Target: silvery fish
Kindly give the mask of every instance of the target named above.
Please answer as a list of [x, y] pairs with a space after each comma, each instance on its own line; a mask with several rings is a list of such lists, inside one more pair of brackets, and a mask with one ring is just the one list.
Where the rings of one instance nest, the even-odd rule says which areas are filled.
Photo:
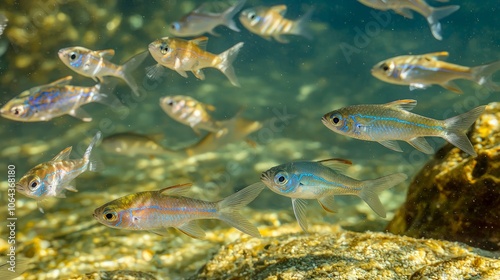
[[437, 52], [420, 55], [408, 55], [391, 58], [377, 63], [371, 70], [372, 75], [381, 80], [389, 83], [403, 85], [409, 85], [411, 90], [425, 88], [431, 85], [436, 84], [456, 93], [462, 93], [462, 90], [452, 81], [458, 79], [465, 79], [473, 81], [494, 91], [500, 91], [500, 85], [494, 82], [492, 79], [493, 74], [500, 69], [500, 61], [485, 65], [474, 67], [470, 67], [462, 66], [438, 60], [440, 58], [446, 58], [449, 52]]
[[400, 140], [405, 141], [421, 152], [428, 154], [433, 154], [433, 149], [423, 137], [429, 136], [440, 137], [446, 140], [468, 154], [474, 157], [477, 155], [465, 132], [475, 121], [487, 106], [479, 106], [466, 113], [444, 120], [437, 120], [414, 114], [410, 112], [417, 104], [416, 100], [405, 99], [407, 100], [399, 100], [385, 104], [369, 105], [357, 105], [345, 107], [325, 114], [322, 119], [323, 124], [334, 132], [354, 138], [369, 141], [375, 141], [390, 149], [400, 152], [402, 151], [399, 145], [395, 140]]
[[58, 55], [62, 62], [71, 69], [81, 75], [92, 78], [96, 81], [102, 81], [102, 78], [106, 76], [111, 76], [120, 78], [125, 81], [135, 94], [138, 96], [140, 95], [140, 90], [131, 73], [135, 69], [140, 65], [147, 56], [147, 51], [134, 56], [123, 65], [118, 65], [106, 60], [113, 57], [115, 53], [114, 49], [100, 50], [95, 51], [79, 46], [60, 49]]
[[307, 232], [306, 210], [305, 209], [306, 199], [317, 199], [322, 208], [329, 212], [337, 212], [334, 200], [334, 196], [339, 195], [356, 195], [365, 201], [375, 213], [382, 217], [386, 217], [385, 210], [378, 197], [381, 192], [394, 186], [407, 179], [407, 175], [403, 173], [398, 173], [372, 180], [368, 180], [360, 181], [347, 176], [341, 173], [352, 164], [350, 161], [341, 159], [330, 159], [317, 162], [307, 161], [292, 162], [276, 166], [262, 173], [261, 180], [267, 187], [277, 194], [291, 198], [294, 213], [297, 220], [302, 229]]
[[[388, 10], [393, 10], [397, 13], [407, 18], [412, 19], [413, 17], [412, 10], [420, 14], [426, 18], [430, 27], [432, 33], [435, 38], [439, 40], [442, 40], [440, 20], [448, 16], [458, 10], [461, 7], [457, 5], [453, 5], [441, 7], [433, 7], [429, 5], [423, 0], [357, 0], [361, 3], [372, 8], [385, 11]], [[441, 0], [441, 2], [447, 2], [447, 0]]]
[[5, 15], [6, 14], [0, 13], [0, 36], [2, 35], [6, 27], [7, 27], [8, 19]]
[[99, 222], [111, 228], [134, 230], [146, 230], [163, 236], [167, 234], [166, 228], [173, 227], [194, 238], [203, 238], [206, 234], [199, 226], [196, 221], [202, 219], [219, 219], [245, 233], [255, 237], [260, 237], [259, 230], [241, 215], [238, 210], [253, 201], [265, 187], [258, 183], [241, 190], [218, 202], [211, 202], [190, 198], [184, 196], [192, 184], [175, 185], [156, 191], [149, 191], [130, 194], [105, 204], [95, 210], [93, 216]]
[[120, 154], [128, 156], [145, 155], [155, 157], [153, 156], [166, 155], [176, 155], [176, 152], [165, 148], [161, 145], [154, 139], [151, 137], [132, 132], [122, 132], [124, 133], [119, 133], [105, 137], [101, 143], [99, 147], [107, 152], [111, 153]]
[[212, 132], [217, 132], [222, 129], [221, 122], [213, 120], [207, 111], [214, 111], [215, 107], [211, 105], [202, 103], [188, 96], [178, 95], [174, 96], [167, 96], [160, 98], [160, 105], [165, 113], [175, 120], [183, 124], [188, 125], [198, 134], [200, 133], [200, 129]]
[[170, 25], [169, 30], [172, 34], [179, 37], [198, 36], [207, 32], [214, 35], [218, 35], [213, 29], [220, 25], [224, 25], [237, 32], [240, 31], [233, 20], [233, 16], [239, 12], [243, 6], [246, 0], [240, 0], [222, 13], [213, 13], [207, 11], [207, 3], [202, 4], [201, 6], [184, 16], [178, 21], [174, 22]]
[[79, 159], [68, 159], [72, 150], [71, 146], [63, 150], [51, 160], [47, 162], [39, 164], [27, 172], [16, 184], [16, 191], [26, 196], [37, 200], [39, 209], [43, 213], [41, 206], [42, 201], [50, 197], [54, 197], [63, 198], [67, 196], [62, 192], [66, 191], [78, 192], [73, 181], [76, 177], [86, 171], [96, 171], [97, 166], [95, 162], [90, 161], [90, 155], [94, 146], [101, 137], [101, 132], [97, 132], [85, 152], [83, 158]]
[[207, 37], [202, 37], [191, 40], [185, 40], [177, 38], [164, 37], [149, 44], [149, 51], [158, 64], [147, 68], [149, 78], [157, 79], [161, 66], [174, 70], [182, 76], [188, 78], [186, 71], [191, 71], [199, 80], [204, 80], [205, 76], [202, 70], [204, 68], [216, 68], [224, 74], [234, 86], [240, 86], [237, 80], [232, 64], [243, 45], [243, 42], [238, 43], [229, 49], [218, 55], [213, 54], [205, 50], [208, 39]]
[[92, 120], [90, 116], [81, 106], [89, 103], [96, 102], [111, 106], [121, 106], [120, 102], [114, 95], [101, 93], [101, 84], [97, 84], [92, 87], [83, 87], [68, 85], [73, 76], [67, 76], [48, 84], [32, 88], [23, 92], [6, 103], [0, 110], [0, 115], [5, 118], [17, 121], [27, 122], [48, 121], [56, 117], [68, 114], [83, 121], [88, 122]]
[[314, 9], [310, 8], [302, 17], [296, 20], [289, 20], [284, 17], [287, 9], [287, 5], [276, 5], [278, 6], [266, 7], [259, 7], [246, 9], [240, 14], [239, 18], [244, 27], [251, 32], [260, 36], [268, 40], [272, 38], [281, 43], [288, 43], [288, 40], [282, 35], [299, 35], [311, 39], [312, 37], [307, 27], [307, 24], [310, 19]]

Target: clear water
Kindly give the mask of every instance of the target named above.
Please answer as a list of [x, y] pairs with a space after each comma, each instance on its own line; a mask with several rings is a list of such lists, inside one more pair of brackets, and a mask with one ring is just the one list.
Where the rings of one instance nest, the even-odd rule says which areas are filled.
[[[158, 81], [150, 81], [145, 74], [145, 68], [156, 63], [150, 56], [133, 75], [147, 92], [143, 99], [134, 100], [127, 85], [119, 81], [115, 92], [131, 110], [123, 116], [103, 105], [91, 104], [84, 107], [95, 119], [88, 124], [66, 115], [47, 122], [26, 123], [0, 119], [0, 163], [2, 167], [0, 200], [7, 201], [7, 165], [15, 165], [17, 179], [38, 163], [47, 161], [65, 147], [74, 146], [73, 158], [78, 156], [98, 129], [106, 136], [126, 131], [163, 136], [160, 144], [173, 149], [188, 146], [201, 138], [189, 128], [170, 119], [158, 105], [159, 98], [166, 95], [188, 95], [216, 107], [214, 119], [228, 119], [243, 108], [242, 117], [263, 122], [264, 128], [250, 136], [256, 147], [240, 141], [193, 159], [154, 158], [142, 157], [130, 158], [107, 154], [97, 148], [96, 152], [107, 167], [101, 172], [84, 174], [77, 180], [78, 193], [70, 193], [68, 198], [56, 201], [41, 215], [32, 200], [18, 195], [18, 254], [35, 259], [42, 264], [50, 262], [32, 248], [34, 239], [47, 240], [52, 247], [55, 239], [64, 243], [73, 238], [64, 228], [66, 217], [77, 220], [70, 225], [83, 225], [83, 235], [118, 236], [123, 239], [150, 234], [115, 230], [96, 223], [91, 216], [93, 209], [108, 201], [127, 194], [185, 182], [194, 182], [194, 197], [216, 200], [259, 180], [260, 173], [275, 165], [295, 160], [310, 160], [336, 157], [349, 159], [355, 163], [348, 174], [359, 179], [367, 179], [398, 172], [413, 176], [429, 157], [402, 143], [403, 153], [391, 151], [374, 142], [363, 142], [335, 134], [321, 124], [321, 115], [345, 105], [383, 103], [410, 98], [419, 101], [414, 113], [439, 119], [462, 113], [476, 106], [499, 100], [495, 93], [491, 93], [470, 81], [457, 81], [465, 94], [459, 95], [437, 86], [412, 92], [405, 86], [387, 84], [371, 76], [369, 69], [380, 60], [399, 55], [446, 51], [450, 53], [449, 62], [467, 66], [475, 66], [498, 60], [500, 43], [497, 1], [451, 1], [462, 6], [459, 11], [442, 20], [443, 41], [434, 39], [424, 18], [416, 14], [411, 21], [391, 12], [387, 22], [378, 22], [374, 14], [382, 14], [355, 1], [342, 0], [338, 1], [287, 1], [289, 18], [297, 18], [311, 6], [315, 7], [311, 25], [313, 40], [293, 36], [288, 45], [266, 40], [247, 31], [237, 22], [242, 31], [237, 33], [222, 27], [218, 28], [219, 37], [209, 36], [207, 51], [219, 53], [239, 42], [246, 43], [234, 64], [242, 88], [233, 87], [221, 73], [214, 69], [205, 70], [206, 78], [203, 82], [190, 75], [187, 79], [170, 70]], [[0, 40], [9, 44], [0, 61], [0, 105], [25, 90], [70, 75], [74, 76], [72, 84], [91, 86], [94, 82], [75, 73], [58, 60], [57, 52], [60, 48], [79, 45], [95, 50], [113, 48], [117, 54], [111, 61], [118, 63], [147, 48], [149, 43], [160, 37], [168, 36], [167, 25], [204, 1], [46, 1], [7, 1], [2, 7], [9, 20], [9, 25]], [[359, 230], [381, 230], [387, 221], [370, 216], [369, 223], [366, 217], [370, 211], [356, 198], [341, 198], [343, 209], [339, 214], [326, 216], [318, 206], [310, 206], [311, 220], [327, 223], [336, 223]], [[290, 200], [266, 191], [252, 204], [253, 212], [271, 213], [276, 212], [292, 214]], [[198, 268], [178, 268], [158, 261], [153, 265], [110, 266], [106, 268], [153, 271], [153, 267], [168, 267], [171, 274], [157, 273], [162, 277], [170, 278]], [[391, 214], [404, 199], [408, 181], [382, 195], [382, 201]], [[57, 274], [47, 274], [64, 266], [56, 264], [34, 268], [23, 276], [34, 279], [38, 276], [47, 278], [72, 275], [63, 269]], [[104, 255], [85, 269], [69, 268], [72, 273], [104, 269], [103, 262], [117, 257]], [[7, 254], [7, 232], [2, 228], [0, 255]], [[248, 1], [245, 7], [284, 3], [279, 1]], [[289, 113], [289, 119], [272, 126], [270, 121]], [[436, 149], [445, 144], [442, 139], [429, 139]], [[348, 47], [355, 52], [348, 56], [341, 49]], [[97, 254], [89, 249], [82, 252], [82, 256]], [[62, 255], [73, 251], [69, 245]], [[133, 21], [143, 22], [134, 28]]]

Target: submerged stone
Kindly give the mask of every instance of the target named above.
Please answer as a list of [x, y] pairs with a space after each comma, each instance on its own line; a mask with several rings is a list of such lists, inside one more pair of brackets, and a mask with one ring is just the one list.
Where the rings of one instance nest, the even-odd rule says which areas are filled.
[[427, 163], [415, 177], [409, 188], [408, 195], [405, 203], [399, 210], [386, 229], [390, 232], [415, 237], [432, 238], [463, 242], [472, 246], [492, 251], [500, 251], [500, 148], [498, 144], [500, 140], [500, 103], [491, 103], [475, 123], [469, 137], [478, 155], [475, 159], [449, 144], [441, 149], [431, 161]]

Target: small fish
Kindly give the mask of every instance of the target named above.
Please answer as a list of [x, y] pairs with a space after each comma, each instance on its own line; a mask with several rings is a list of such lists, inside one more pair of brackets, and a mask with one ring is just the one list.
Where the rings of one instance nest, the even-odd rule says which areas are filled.
[[229, 144], [244, 140], [252, 146], [256, 145], [251, 140], [247, 139], [247, 136], [256, 131], [260, 130], [263, 126], [262, 122], [249, 120], [242, 118], [238, 114], [230, 120], [220, 121], [220, 126], [224, 128], [216, 132], [211, 132], [206, 135], [198, 142], [183, 149], [183, 150], [188, 156], [192, 156], [214, 151]]
[[[369, 7], [384, 11], [389, 10], [393, 10], [397, 13], [407, 18], [412, 19], [413, 17], [412, 10], [424, 16], [427, 20], [433, 35], [437, 40], [442, 40], [440, 20], [448, 16], [458, 10], [461, 7], [457, 5], [453, 5], [441, 7], [433, 7], [429, 5], [423, 0], [357, 0], [361, 3]], [[442, 0], [439, 2], [448, 2]]]
[[175, 155], [175, 151], [170, 150], [165, 148], [152, 138], [148, 136], [139, 134], [132, 132], [125, 132], [121, 133], [118, 133], [104, 138], [99, 147], [103, 149], [107, 152], [129, 156], [144, 155], [150, 156], [165, 155]]
[[443, 138], [458, 148], [474, 157], [477, 155], [465, 132], [475, 121], [487, 106], [479, 106], [466, 113], [444, 120], [437, 120], [418, 115], [410, 112], [417, 104], [416, 100], [405, 99], [407, 100], [399, 100], [385, 104], [369, 105], [357, 105], [345, 107], [325, 114], [322, 119], [323, 124], [334, 132], [354, 138], [369, 141], [375, 141], [392, 150], [400, 152], [402, 151], [399, 145], [395, 140], [400, 140], [405, 141], [421, 152], [428, 154], [433, 154], [433, 149], [423, 137], [430, 136]]
[[309, 39], [313, 39], [307, 27], [307, 24], [310, 19], [314, 9], [310, 8], [302, 17], [294, 21], [283, 18], [287, 9], [287, 5], [276, 5], [278, 6], [266, 7], [261, 7], [251, 8], [243, 10], [239, 17], [240, 21], [243, 25], [246, 28], [251, 32], [260, 36], [268, 40], [272, 38], [281, 43], [286, 43], [290, 42], [282, 35], [298, 35], [303, 36]]
[[381, 80], [389, 83], [403, 85], [410, 85], [410, 90], [417, 89], [423, 89], [433, 84], [437, 84], [444, 88], [457, 93], [462, 93], [462, 90], [452, 81], [458, 79], [465, 79], [473, 81], [488, 88], [493, 91], [500, 91], [500, 85], [492, 80], [492, 75], [500, 69], [500, 61], [485, 65], [474, 67], [469, 67], [453, 64], [438, 60], [440, 58], [446, 58], [449, 52], [438, 52], [420, 55], [408, 55], [391, 58], [377, 63], [371, 70], [372, 75]]
[[185, 184], [172, 186], [156, 191], [149, 191], [130, 194], [105, 204], [95, 210], [93, 216], [99, 222], [111, 228], [134, 230], [146, 230], [164, 236], [168, 235], [165, 228], [172, 227], [176, 228], [188, 236], [201, 239], [205, 236], [205, 232], [199, 226], [196, 221], [200, 219], [219, 219], [245, 233], [255, 237], [261, 237], [258, 229], [238, 213], [239, 209], [247, 205], [257, 197], [264, 187], [261, 183], [255, 183], [218, 202], [211, 202], [189, 198], [184, 196], [192, 184]]
[[342, 174], [345, 169], [352, 164], [350, 161], [341, 159], [329, 159], [317, 162], [305, 161], [291, 162], [274, 167], [262, 173], [261, 180], [267, 187], [277, 194], [291, 198], [294, 213], [299, 224], [303, 230], [307, 232], [308, 225], [307, 224], [305, 207], [306, 203], [305, 199], [317, 199], [322, 208], [329, 212], [336, 212], [337, 207], [335, 206], [334, 195], [356, 195], [365, 201], [375, 213], [382, 217], [386, 217], [385, 210], [378, 197], [381, 192], [394, 186], [407, 179], [407, 175], [403, 173], [398, 173], [372, 180], [368, 180], [360, 181]]
[[207, 111], [214, 111], [215, 107], [211, 105], [202, 103], [188, 96], [177, 95], [175, 96], [167, 96], [160, 98], [160, 105], [166, 114], [175, 120], [183, 124], [188, 125], [198, 134], [200, 133], [199, 129], [206, 130], [212, 132], [217, 132], [222, 129], [221, 122], [213, 120]]
[[178, 21], [174, 22], [170, 25], [169, 30], [174, 36], [182, 37], [195, 36], [201, 35], [207, 32], [217, 36], [218, 34], [214, 32], [214, 28], [220, 25], [224, 25], [237, 32], [240, 31], [233, 20], [233, 16], [237, 14], [241, 9], [246, 1], [247, 0], [240, 0], [222, 13], [208, 13], [206, 7], [207, 3], [203, 4], [199, 7], [183, 17]]
[[50, 197], [55, 197], [62, 198], [66, 197], [63, 190], [78, 192], [73, 181], [79, 175], [88, 170], [92, 171], [96, 171], [97, 166], [95, 162], [90, 161], [90, 155], [94, 146], [101, 137], [101, 132], [97, 132], [84, 154], [83, 158], [79, 159], [68, 159], [72, 149], [71, 146], [63, 150], [51, 160], [47, 162], [39, 164], [27, 172], [16, 184], [16, 190], [26, 196], [37, 200], [39, 209], [43, 213], [41, 206], [42, 201]]
[[81, 106], [89, 103], [96, 102], [111, 106], [122, 106], [121, 102], [112, 94], [108, 94], [100, 93], [102, 84], [97, 84], [92, 87], [84, 87], [68, 85], [73, 76], [67, 76], [51, 83], [26, 90], [6, 103], [0, 110], [0, 115], [5, 118], [17, 121], [27, 122], [48, 121], [56, 117], [68, 114], [83, 121], [88, 122], [92, 120], [90, 116]]
[[131, 73], [135, 69], [140, 65], [147, 56], [147, 52], [143, 52], [134, 56], [122, 65], [117, 65], [107, 60], [113, 57], [115, 53], [114, 49], [100, 50], [95, 51], [79, 46], [60, 49], [58, 55], [64, 64], [74, 71], [81, 75], [92, 78], [96, 81], [102, 81], [102, 78], [106, 76], [111, 76], [120, 78], [125, 81], [132, 90], [136, 96], [140, 96], [140, 90]]
[[243, 46], [243, 42], [238, 43], [224, 52], [218, 55], [210, 53], [205, 50], [208, 39], [207, 37], [200, 37], [189, 41], [177, 38], [164, 37], [149, 44], [149, 51], [158, 64], [147, 68], [148, 76], [156, 79], [162, 66], [174, 70], [182, 76], [187, 78], [187, 71], [191, 71], [198, 79], [202, 80], [206, 79], [202, 70], [204, 68], [216, 68], [224, 74], [234, 86], [240, 86], [235, 74], [232, 64], [238, 53]]

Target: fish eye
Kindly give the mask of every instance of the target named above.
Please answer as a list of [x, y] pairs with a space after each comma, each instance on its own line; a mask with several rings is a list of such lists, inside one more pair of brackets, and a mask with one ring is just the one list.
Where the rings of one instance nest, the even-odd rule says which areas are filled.
[[173, 24], [172, 22], [171, 28], [178, 31], [180, 28], [180, 24], [178, 22], [174, 22]]
[[334, 114], [330, 116], [331, 122], [335, 125], [339, 125], [341, 123], [342, 117], [342, 116], [338, 114]]
[[115, 221], [117, 217], [116, 214], [117, 213], [113, 211], [109, 212], [105, 211], [103, 214], [103, 216], [104, 220], [109, 221]]
[[167, 47], [166, 43], [162, 43], [160, 46], [160, 50], [162, 54], [166, 54], [169, 50], [168, 45]]
[[287, 183], [288, 181], [288, 173], [284, 172], [279, 172], [275, 177], [274, 179], [275, 183], [279, 185], [283, 185]]
[[71, 52], [69, 55], [70, 60], [72, 61], [76, 59], [77, 57], [77, 53], [75, 52]]
[[172, 106], [174, 105], [174, 102], [171, 98], [169, 101], [168, 99], [167, 105]]
[[16, 116], [22, 115], [24, 111], [22, 107], [20, 106], [16, 106], [17, 107], [13, 107], [11, 110], [11, 113]]
[[40, 183], [38, 179], [35, 179], [33, 180], [29, 183], [28, 188], [32, 191], [36, 190], [40, 185]]
[[384, 63], [379, 67], [384, 71], [387, 71], [391, 68], [385, 63]]
[[247, 17], [252, 20], [256, 18], [256, 14], [253, 12], [249, 12]]

